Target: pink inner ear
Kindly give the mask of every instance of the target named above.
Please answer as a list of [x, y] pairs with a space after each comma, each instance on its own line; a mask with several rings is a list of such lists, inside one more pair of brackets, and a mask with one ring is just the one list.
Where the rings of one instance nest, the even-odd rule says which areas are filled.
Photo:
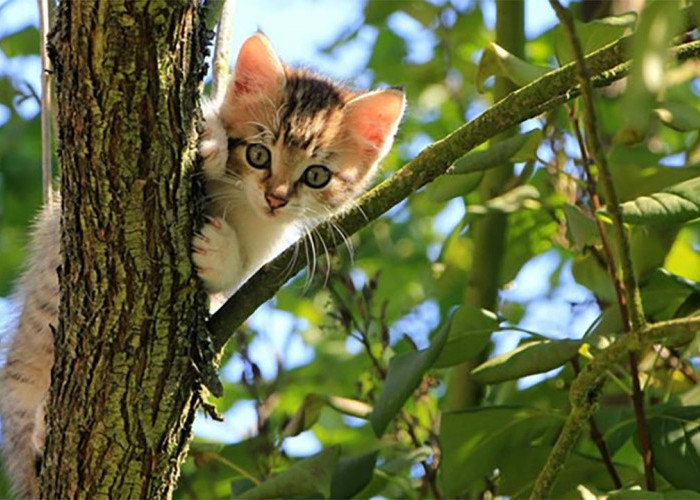
[[363, 140], [369, 148], [366, 152], [374, 150], [381, 150], [393, 138], [404, 109], [404, 97], [402, 92], [394, 90], [386, 90], [366, 94], [349, 101], [346, 113], [346, 123], [353, 134]]
[[258, 94], [274, 94], [283, 87], [285, 79], [283, 66], [267, 39], [262, 34], [254, 34], [244, 42], [239, 54], [235, 69], [234, 77], [229, 92], [238, 97], [246, 97]]

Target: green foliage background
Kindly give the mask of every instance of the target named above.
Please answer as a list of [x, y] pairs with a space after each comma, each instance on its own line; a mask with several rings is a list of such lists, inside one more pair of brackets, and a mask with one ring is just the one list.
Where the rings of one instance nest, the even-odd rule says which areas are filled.
[[[227, 348], [224, 398], [215, 402], [219, 410], [235, 421], [234, 403], [247, 399], [256, 410], [256, 427], [239, 443], [196, 439], [183, 471], [178, 498], [342, 497], [527, 496], [569, 411], [568, 389], [576, 370], [622, 332], [614, 290], [605, 265], [571, 117], [581, 118], [577, 100], [526, 123], [512, 143], [489, 149], [487, 144], [457, 163], [457, 174], [442, 177], [352, 238], [353, 256], [342, 249], [290, 282], [267, 307], [292, 315], [295, 332], [313, 351], [312, 361], [290, 369], [281, 358], [272, 369], [261, 366], [253, 345], [255, 336], [269, 335], [274, 323], [261, 321], [243, 328]], [[599, 120], [614, 179], [630, 229], [633, 259], [649, 321], [694, 315], [700, 306], [700, 186], [700, 116], [698, 60], [667, 65], [662, 87], [650, 93], [634, 69], [631, 78], [596, 93]], [[366, 66], [374, 84], [404, 82], [410, 109], [381, 175], [388, 176], [425, 146], [453, 131], [491, 104], [491, 76], [506, 77], [521, 86], [571, 58], [559, 27], [526, 41], [526, 62], [509, 57], [490, 44], [495, 38], [483, 19], [487, 2], [427, 2], [367, 1], [363, 8], [363, 21], [325, 49], [331, 56], [369, 28], [377, 34]], [[640, 365], [659, 487], [678, 496], [700, 492], [700, 397], [697, 341], [687, 340], [642, 353]], [[22, 261], [29, 223], [41, 201], [39, 119], [23, 119], [16, 111], [19, 100], [36, 98], [29, 88], [10, 74], [0, 72], [0, 103], [10, 114], [0, 128], [0, 295], [7, 295]], [[625, 489], [644, 484], [633, 411], [629, 401], [630, 375], [623, 366], [611, 366], [595, 419]], [[495, 311], [485, 311], [466, 302], [465, 288], [479, 262], [473, 262], [472, 223], [488, 213], [508, 214], [506, 242], [495, 281], [501, 291]], [[616, 489], [592, 437], [582, 435], [551, 495], [558, 498], [579, 497], [579, 484], [596, 493]], [[454, 367], [476, 352], [492, 353], [502, 353], [473, 374], [484, 385], [473, 407], [444, 412]], [[577, 26], [587, 53], [621, 37], [637, 18], [629, 16]], [[417, 63], [409, 57], [410, 37], [388, 26], [397, 15], [430, 34], [435, 43], [432, 58]], [[483, 199], [476, 189], [484, 176], [470, 165], [514, 163], [513, 174], [495, 199]], [[0, 40], [0, 49], [8, 58], [37, 53], [37, 31], [30, 28]], [[312, 432], [324, 450], [305, 460], [287, 456], [283, 443], [302, 432]], [[517, 379], [562, 366], [561, 370], [524, 388]], [[634, 51], [643, 55], [655, 50], [647, 37], [638, 38]], [[538, 289], [535, 293], [510, 293], [515, 284]], [[528, 262], [536, 277], [515, 279]], [[546, 316], [560, 314], [567, 299], [569, 310], [558, 319]], [[586, 15], [586, 3], [575, 5], [580, 16]]]

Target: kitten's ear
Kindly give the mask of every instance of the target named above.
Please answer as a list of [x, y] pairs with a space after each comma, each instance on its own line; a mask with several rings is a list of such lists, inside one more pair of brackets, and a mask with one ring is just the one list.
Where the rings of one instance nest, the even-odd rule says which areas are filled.
[[343, 123], [345, 128], [357, 142], [363, 157], [372, 161], [376, 161], [382, 158], [390, 149], [405, 108], [405, 94], [399, 89], [386, 89], [366, 93], [352, 99], [345, 105]]
[[259, 32], [248, 38], [243, 44], [239, 53], [233, 76], [230, 80], [225, 100], [229, 102], [233, 100], [265, 97], [274, 97], [284, 86], [286, 81], [284, 67], [267, 38]]

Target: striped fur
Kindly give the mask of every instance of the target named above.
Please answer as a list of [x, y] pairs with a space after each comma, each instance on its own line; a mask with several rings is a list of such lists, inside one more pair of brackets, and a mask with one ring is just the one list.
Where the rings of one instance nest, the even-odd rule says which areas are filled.
[[[204, 124], [199, 146], [207, 188], [209, 221], [194, 239], [192, 258], [205, 285], [212, 292], [235, 289], [254, 272], [300, 235], [311, 231], [314, 224], [351, 204], [369, 183], [378, 163], [390, 147], [404, 108], [404, 96], [400, 91], [388, 90], [359, 94], [308, 71], [288, 69], [281, 63], [265, 38], [258, 34], [248, 39], [241, 50], [234, 77], [230, 81], [225, 99], [220, 103], [205, 102], [203, 106]], [[59, 265], [60, 209], [57, 204], [44, 208], [32, 234], [27, 264], [19, 282], [18, 293], [22, 306], [18, 329], [8, 338], [6, 363], [0, 372], [0, 412], [3, 422], [3, 452], [15, 494], [20, 498], [38, 498], [38, 474], [45, 432], [45, 405], [53, 362], [53, 339], [51, 325], [57, 325], [59, 290], [56, 270]], [[252, 167], [246, 161], [246, 148], [252, 143], [264, 145], [271, 153], [270, 168], [260, 170]], [[304, 171], [311, 165], [322, 165], [331, 172], [330, 181], [320, 189], [312, 188], [303, 182]]]

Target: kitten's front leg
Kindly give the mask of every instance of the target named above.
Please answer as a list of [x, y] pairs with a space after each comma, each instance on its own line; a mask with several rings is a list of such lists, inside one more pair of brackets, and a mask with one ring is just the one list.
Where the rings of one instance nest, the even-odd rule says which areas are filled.
[[206, 289], [211, 293], [224, 291], [238, 286], [242, 278], [243, 262], [244, 256], [241, 250], [237, 233], [224, 219], [218, 217], [209, 219], [200, 232], [193, 238], [193, 251], [192, 258], [197, 268], [199, 277], [204, 283]]
[[220, 120], [214, 103], [205, 100], [202, 105], [202, 111], [204, 120], [202, 132], [200, 137], [199, 150], [200, 155], [203, 159], [203, 170], [206, 177], [210, 179], [220, 178], [224, 175], [228, 156], [228, 136]]

